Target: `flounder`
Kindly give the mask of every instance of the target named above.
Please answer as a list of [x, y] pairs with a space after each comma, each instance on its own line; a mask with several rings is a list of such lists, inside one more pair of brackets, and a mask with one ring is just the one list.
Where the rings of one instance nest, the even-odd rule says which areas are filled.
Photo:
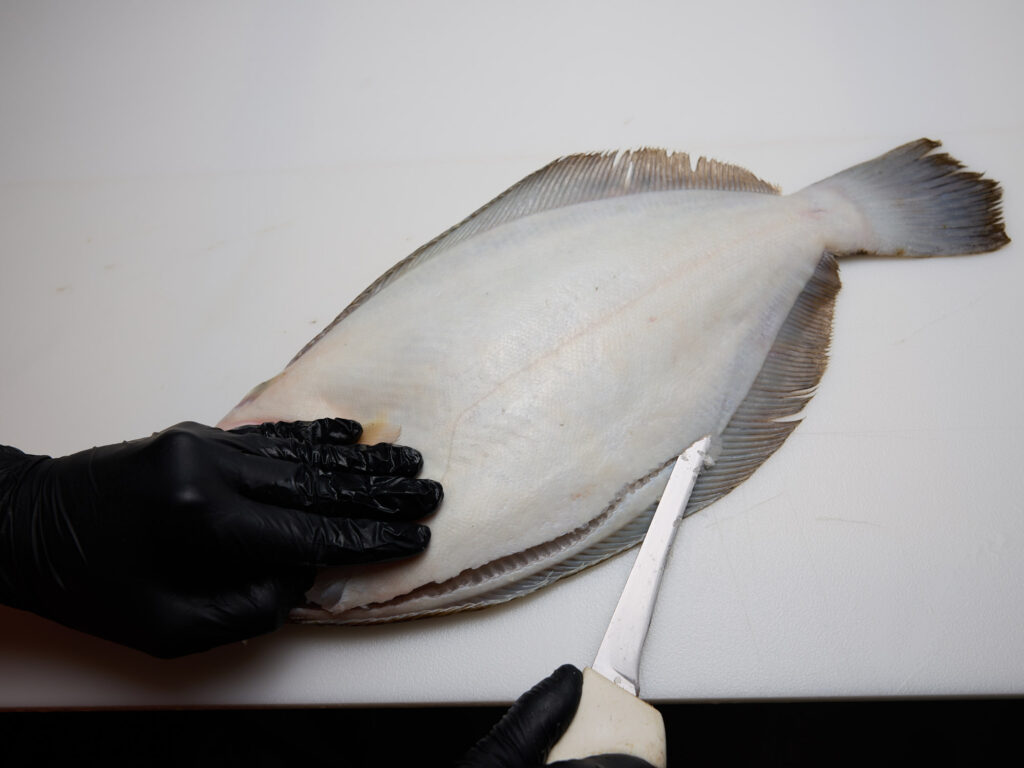
[[935, 151], [939, 143], [922, 138], [787, 196], [743, 168], [654, 149], [565, 156], [528, 177], [402, 261], [371, 285], [274, 378], [253, 390], [220, 424], [226, 428], [254, 422], [345, 417], [364, 423], [364, 441], [399, 441], [422, 450], [425, 475], [443, 483], [446, 501], [430, 522], [433, 536], [425, 555], [396, 563], [324, 570], [293, 620], [334, 623], [374, 623], [448, 613], [508, 601], [615, 554], [641, 540], [676, 456], [699, 436], [711, 433], [714, 462], [700, 477], [686, 514], [702, 509], [739, 485], [787, 439], [825, 370], [838, 277], [837, 257], [853, 254], [920, 256], [980, 253], [1008, 243], [1001, 219], [999, 186]]

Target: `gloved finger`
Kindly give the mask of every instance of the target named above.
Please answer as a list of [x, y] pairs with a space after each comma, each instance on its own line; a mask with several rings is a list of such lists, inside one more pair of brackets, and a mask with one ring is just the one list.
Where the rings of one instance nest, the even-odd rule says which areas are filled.
[[548, 753], [568, 727], [578, 706], [582, 689], [582, 673], [576, 667], [567, 664], [561, 667], [521, 696], [487, 735], [470, 750], [459, 764], [463, 768], [493, 768], [513, 766], [540, 766], [545, 762]]
[[430, 537], [429, 528], [415, 523], [326, 516], [300, 511], [288, 510], [252, 502], [246, 509], [237, 509], [230, 517], [230, 525], [220, 521], [213, 532], [214, 551], [205, 552], [206, 558], [247, 562], [325, 566], [384, 561], [418, 554], [427, 547]]
[[429, 545], [430, 531], [428, 527], [411, 523], [392, 523], [373, 520], [342, 518], [315, 518], [310, 527], [314, 535], [295, 541], [296, 561], [321, 566], [356, 564], [387, 561], [419, 554]]
[[420, 452], [410, 447], [381, 443], [372, 446], [341, 441], [308, 439], [290, 435], [280, 427], [290, 427], [295, 425], [283, 424], [254, 425], [249, 432], [231, 435], [234, 446], [246, 453], [298, 462], [319, 467], [339, 469], [369, 474], [415, 476], [422, 468], [423, 461]]
[[303, 562], [323, 566], [380, 562], [412, 556], [425, 550], [430, 541], [430, 529], [426, 526], [410, 523], [391, 523], [372, 520], [341, 518], [321, 518], [319, 528], [322, 534], [313, 538]]
[[263, 450], [262, 455], [294, 461], [327, 469], [335, 469], [367, 474], [407, 476], [416, 476], [422, 468], [423, 462], [421, 453], [412, 447], [381, 443], [372, 446], [363, 444], [345, 445], [314, 445], [297, 441], [289, 441], [270, 446]]
[[326, 515], [344, 515], [384, 519], [395, 518], [407, 520], [422, 517], [435, 510], [443, 498], [443, 487], [433, 480], [390, 476], [365, 475], [315, 468], [306, 465], [258, 457], [246, 457], [236, 463], [236, 489], [251, 498], [283, 507], [312, 511]]
[[358, 440], [362, 433], [362, 426], [356, 421], [338, 418], [325, 418], [312, 421], [274, 422], [241, 426], [228, 431], [233, 434], [246, 435], [256, 434], [265, 437], [293, 439], [313, 443], [349, 444]]
[[318, 497], [314, 506], [317, 511], [326, 514], [347, 514], [385, 519], [395, 517], [402, 519], [415, 519], [433, 512], [439, 505], [443, 497], [443, 487], [435, 481], [427, 479], [354, 475], [344, 476], [332, 473], [321, 473], [318, 478]]

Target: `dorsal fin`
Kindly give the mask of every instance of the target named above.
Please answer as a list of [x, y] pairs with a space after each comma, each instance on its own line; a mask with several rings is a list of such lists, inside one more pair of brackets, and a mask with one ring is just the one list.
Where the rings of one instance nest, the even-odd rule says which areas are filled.
[[540, 212], [582, 203], [628, 195], [675, 190], [696, 189], [779, 194], [779, 189], [741, 167], [700, 157], [694, 169], [687, 153], [672, 153], [661, 149], [644, 148], [636, 150], [569, 155], [556, 160], [525, 178], [451, 228], [418, 249], [387, 271], [351, 302], [339, 315], [296, 354], [289, 365], [302, 356], [338, 323], [395, 279], [424, 261], [473, 236], [508, 222]]

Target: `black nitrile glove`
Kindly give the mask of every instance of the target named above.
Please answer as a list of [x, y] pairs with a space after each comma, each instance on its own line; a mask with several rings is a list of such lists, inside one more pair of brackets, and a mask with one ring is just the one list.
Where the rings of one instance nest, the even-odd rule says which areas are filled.
[[147, 438], [93, 449], [58, 459], [27, 455], [13, 448], [0, 447], [0, 602], [31, 611], [71, 627], [163, 657], [179, 656], [277, 629], [312, 584], [316, 566], [388, 560], [421, 552], [429, 542], [429, 528], [409, 521], [433, 512], [443, 497], [440, 484], [414, 478], [423, 464], [418, 451], [388, 444], [355, 445], [362, 428], [353, 421], [326, 419], [320, 421], [256, 425], [227, 431], [185, 422]]
[[[469, 751], [459, 764], [459, 768], [538, 768], [544, 765], [548, 754], [568, 728], [579, 704], [582, 690], [582, 674], [576, 667], [567, 664], [560, 667], [550, 676], [522, 695], [488, 734]], [[560, 768], [651, 768], [649, 763], [637, 757], [618, 754], [606, 754], [575, 760], [559, 761], [550, 765]]]

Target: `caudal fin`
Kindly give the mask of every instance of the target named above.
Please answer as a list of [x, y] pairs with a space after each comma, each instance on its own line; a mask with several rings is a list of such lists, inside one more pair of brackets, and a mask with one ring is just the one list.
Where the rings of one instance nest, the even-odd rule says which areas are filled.
[[856, 243], [847, 253], [875, 253], [879, 255], [916, 257], [979, 253], [995, 250], [1010, 241], [1004, 230], [1001, 209], [1002, 192], [998, 183], [975, 172], [960, 170], [965, 166], [946, 153], [932, 153], [941, 143], [928, 139], [920, 139], [897, 148], [877, 158], [850, 168], [807, 188], [807, 193], [836, 192], [855, 206], [872, 231], [871, 243]]

